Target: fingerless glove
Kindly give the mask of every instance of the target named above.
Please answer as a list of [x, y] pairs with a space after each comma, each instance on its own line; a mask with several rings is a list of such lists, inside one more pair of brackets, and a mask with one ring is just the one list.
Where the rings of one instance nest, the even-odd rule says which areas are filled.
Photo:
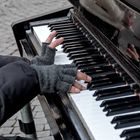
[[54, 64], [54, 62], [56, 50], [54, 47], [54, 49], [49, 47], [49, 44], [47, 43], [43, 43], [42, 45], [41, 52], [41, 56], [35, 56], [31, 61], [32, 64], [41, 65], [49, 65]]
[[75, 65], [51, 65], [43, 66], [45, 65], [39, 66], [34, 64], [30, 66], [37, 72], [40, 88], [41, 94], [52, 93], [57, 93], [55, 92], [62, 93], [62, 94], [67, 92], [71, 89], [70, 88], [74, 82], [76, 77], [77, 71], [77, 67], [76, 69]]

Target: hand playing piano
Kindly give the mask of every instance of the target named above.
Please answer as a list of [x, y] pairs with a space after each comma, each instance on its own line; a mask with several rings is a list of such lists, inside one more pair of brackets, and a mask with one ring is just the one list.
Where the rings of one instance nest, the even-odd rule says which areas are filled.
[[45, 94], [43, 95], [50, 93], [58, 93], [63, 94], [69, 92], [75, 93], [79, 93], [81, 90], [85, 89], [82, 85], [77, 82], [79, 80], [83, 80], [87, 82], [89, 82], [91, 81], [91, 77], [82, 72], [78, 71], [76, 66], [72, 64], [62, 65], [41, 65], [31, 64], [31, 67], [35, 70], [37, 74], [40, 87], [40, 90], [41, 94]]
[[42, 45], [41, 52], [41, 56], [35, 56], [31, 61], [32, 64], [43, 65], [49, 65], [54, 64], [54, 61], [56, 50], [55, 48], [61, 44], [64, 40], [64, 38], [62, 37], [54, 40], [55, 37], [57, 33], [56, 31], [52, 31], [51, 33], [46, 40]]
[[127, 52], [129, 56], [130, 57], [134, 60], [138, 62], [139, 62], [139, 58], [140, 58], [138, 53], [134, 45], [133, 44], [128, 44], [127, 51]]

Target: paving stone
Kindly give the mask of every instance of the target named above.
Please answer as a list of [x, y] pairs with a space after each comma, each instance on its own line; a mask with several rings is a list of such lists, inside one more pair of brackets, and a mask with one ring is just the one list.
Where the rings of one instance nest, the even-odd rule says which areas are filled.
[[50, 128], [49, 124], [45, 124], [45, 126], [44, 130], [49, 130]]
[[34, 110], [32, 110], [36, 112], [37, 111], [42, 111], [42, 107], [40, 106], [35, 106]]
[[2, 126], [3, 127], [10, 127], [14, 126], [14, 125], [16, 122], [16, 120], [9, 120], [5, 122]]
[[13, 134], [20, 134], [21, 132], [19, 126], [15, 127], [14, 126], [12, 133]]
[[36, 125], [41, 124], [46, 124], [47, 122], [46, 118], [40, 118], [36, 119], [36, 117], [34, 120]]
[[51, 132], [49, 131], [42, 131], [37, 133], [38, 138], [40, 138], [50, 136]]
[[3, 136], [8, 137], [16, 136], [16, 134], [3, 134]]
[[43, 112], [41, 111], [40, 111], [36, 113], [35, 118], [44, 118], [45, 116]]
[[54, 137], [53, 136], [49, 136], [47, 137], [39, 138], [39, 140], [54, 140]]
[[1, 135], [6, 134], [10, 134], [12, 132], [13, 128], [14, 127], [1, 127], [0, 130], [0, 134], [3, 134]]
[[39, 125], [36, 125], [36, 130], [37, 132], [44, 131], [45, 125], [43, 124]]

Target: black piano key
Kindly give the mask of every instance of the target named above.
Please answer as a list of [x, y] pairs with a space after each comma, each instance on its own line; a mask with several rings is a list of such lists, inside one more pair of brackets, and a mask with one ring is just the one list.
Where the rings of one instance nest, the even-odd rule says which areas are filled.
[[92, 54], [90, 53], [94, 54], [92, 53], [97, 54], [98, 52], [98, 51], [92, 48], [84, 48], [80, 50], [75, 49], [75, 51], [73, 51], [69, 52], [68, 57], [70, 57], [75, 54], [80, 53], [87, 53]]
[[128, 127], [140, 125], [140, 119], [134, 119], [136, 120], [132, 119], [133, 120], [129, 119], [128, 121], [119, 122], [115, 125], [115, 129], [125, 128]]
[[61, 35], [62, 34], [63, 34], [67, 33], [65, 34], [69, 33], [73, 33], [74, 32], [75, 33], [76, 32], [80, 33], [79, 32], [77, 29], [73, 29], [69, 30], [70, 29], [66, 29], [64, 30], [57, 30], [57, 33]]
[[[97, 60], [97, 62], [101, 60], [104, 60], [104, 58], [99, 56], [100, 57], [95, 57], [91, 59], [87, 59], [79, 61], [75, 61], [76, 66], [77, 65], [84, 64], [88, 63], [86, 64], [91, 63], [95, 61], [96, 62]], [[95, 70], [98, 71], [104, 71], [102, 69], [98, 69], [97, 67], [95, 68], [94, 68], [94, 72]], [[93, 70], [93, 69], [92, 69], [92, 70]]]
[[[121, 80], [120, 79], [116, 77], [116, 78], [113, 79], [115, 80], [105, 79], [100, 79], [93, 82], [92, 83], [92, 87], [94, 87], [104, 85], [104, 83], [113, 84], [118, 83], [123, 81]], [[93, 77], [93, 79], [94, 79], [94, 78]]]
[[123, 131], [120, 135], [120, 137], [126, 137], [130, 135], [128, 134], [139, 134], [140, 132], [140, 127], [137, 128], [127, 129]]
[[120, 85], [120, 84], [124, 83], [121, 78], [122, 77], [119, 77], [115, 72], [113, 73], [112, 73], [108, 75], [103, 75], [95, 76], [94, 78], [94, 75], [97, 75], [95, 74], [93, 74], [93, 76], [92, 80], [93, 79], [88, 85], [88, 87], [91, 91], [92, 90], [98, 87], [102, 87], [101, 88], [107, 85], [109, 86], [113, 85], [112, 86], [116, 85]]
[[70, 48], [68, 45], [68, 47], [64, 47], [63, 52], [68, 53], [76, 51], [82, 51], [80, 50], [85, 49], [85, 46], [79, 45], [75, 45], [75, 46]]
[[109, 116], [120, 114], [125, 113], [131, 112], [138, 111], [140, 110], [140, 103], [134, 103], [132, 104], [132, 103], [126, 106], [121, 106], [116, 108], [110, 109], [108, 110], [106, 115]]
[[116, 87], [104, 89], [102, 89], [95, 91], [95, 92], [93, 96], [97, 96], [101, 94], [115, 93], [122, 92], [131, 91], [131, 87], [128, 85], [124, 85], [126, 86]]
[[74, 45], [79, 44], [85, 46], [90, 46], [90, 42], [87, 40], [75, 40], [77, 41], [65, 42], [63, 44], [64, 47], [70, 45]]
[[74, 43], [74, 41], [66, 43], [63, 43], [63, 48], [68, 49], [73, 48], [73, 49], [77, 46], [78, 47], [87, 48], [91, 47], [91, 46], [87, 40], [86, 39], [84, 43], [83, 39], [82, 41], [75, 41]]
[[76, 66], [80, 69], [83, 69], [87, 67], [100, 65], [104, 63], [105, 63], [105, 59], [104, 61], [103, 59], [99, 61], [95, 61], [90, 63], [84, 64], [80, 64]]
[[125, 140], [140, 140], [140, 133], [138, 134], [129, 134], [126, 138]]
[[113, 82], [100, 83], [102, 84], [99, 83], [98, 86], [96, 83], [96, 86], [90, 85], [90, 87], [88, 83], [87, 89], [90, 90], [97, 90], [102, 88], [102, 89], [110, 87], [110, 88], [113, 87], [118, 86], [124, 84], [124, 82], [120, 81], [115, 83]]
[[60, 28], [65, 27], [63, 28], [67, 27], [66, 28], [70, 26], [75, 26], [76, 28], [76, 25], [74, 23], [70, 22], [71, 23], [67, 23], [55, 24], [49, 24], [50, 29], [52, 27], [62, 27]]
[[[119, 110], [122, 105], [122, 108], [121, 109], [123, 109], [123, 107], [125, 108], [129, 106], [130, 108], [133, 104], [134, 105], [140, 102], [138, 98], [134, 99], [134, 98], [131, 100], [127, 100], [123, 102], [116, 102], [112, 104], [106, 104], [104, 107], [105, 112], [106, 111], [110, 109], [114, 110], [113, 109], [115, 110], [116, 109], [117, 110], [118, 108]], [[130, 107], [130, 105], [131, 105], [131, 106]]]
[[140, 113], [136, 113], [132, 114], [129, 114], [120, 116], [116, 116], [112, 119], [111, 123], [113, 124], [121, 121], [127, 120], [133, 118], [140, 117]]
[[[97, 83], [101, 82], [104, 81], [102, 82], [107, 81], [111, 81], [122, 80], [121, 77], [119, 77], [115, 72], [107, 75], [101, 75], [97, 77], [93, 77], [93, 80], [90, 82], [94, 84]], [[111, 77], [112, 76], [114, 77]]]
[[[64, 38], [64, 42], [66, 40], [73, 39], [74, 40], [76, 38], [82, 39], [86, 39], [85, 36], [84, 36], [81, 34], [76, 34], [78, 35], [65, 36], [60, 36]], [[59, 38], [59, 36], [55, 37], [58, 38]]]
[[[88, 66], [91, 67], [99, 67], [107, 64], [103, 59], [102, 61], [94, 63], [94, 64]], [[81, 66], [81, 69], [87, 68], [85, 67], [87, 66], [82, 66], [84, 67]], [[92, 77], [97, 77], [96, 73], [95, 75], [92, 75]], [[98, 74], [98, 76], [99, 76], [99, 75]]]
[[90, 58], [88, 59], [92, 58], [96, 58], [99, 57], [99, 54], [94, 54], [84, 53], [80, 53], [78, 54], [73, 54], [70, 58], [70, 60], [79, 61], [80, 60], [84, 60], [85, 57], [85, 59]]
[[91, 47], [87, 46], [89, 47], [84, 46], [81, 44], [72, 44], [70, 45], [63, 45], [63, 51], [66, 53], [73, 52], [71, 51], [79, 50], [80, 51], [82, 49], [88, 48], [87, 49]]
[[[96, 68], [103, 68], [104, 66], [104, 68], [110, 65], [106, 64], [106, 63], [101, 64], [103, 65], [97, 66], [91, 66], [86, 68], [86, 67], [81, 69], [82, 72], [89, 73], [91, 76], [92, 73], [92, 69], [94, 73], [95, 70], [96, 72]], [[112, 72], [111, 70], [110, 72]], [[109, 71], [108, 70], [108, 72], [109, 72]], [[93, 76], [94, 76], [94, 75], [93, 74]]]
[[116, 123], [115, 128], [116, 129], [127, 127], [133, 126], [140, 125], [140, 113], [134, 113], [136, 114], [132, 114], [120, 116], [115, 116], [111, 122], [112, 123]]
[[[110, 90], [105, 89], [106, 91], [105, 93], [103, 89], [101, 91], [100, 89], [98, 93], [98, 89], [97, 92], [96, 90], [93, 96], [97, 96], [96, 100], [99, 101], [97, 100], [101, 100], [113, 98], [126, 96], [130, 95], [134, 95], [133, 94], [132, 90], [128, 88], [129, 89], [124, 89], [122, 88], [121, 90], [121, 87], [118, 87], [118, 89], [116, 88], [113, 88], [111, 92], [111, 88]], [[127, 87], [129, 87], [128, 85]], [[114, 90], [116, 89], [116, 91]], [[104, 92], [101, 92], [102, 91]]]
[[65, 33], [59, 33], [55, 36], [58, 38], [59, 37], [72, 36], [76, 35], [80, 35], [84, 36], [81, 32], [77, 31], [73, 32]]
[[133, 95], [133, 92], [129, 91], [124, 92], [122, 91], [114, 93], [100, 94], [99, 94], [96, 99], [97, 101], [102, 100], [109, 99], [113, 98], [126, 96]]
[[77, 28], [73, 27], [69, 28], [65, 28], [57, 29], [59, 28], [55, 29], [57, 28], [53, 28], [49, 29], [52, 31], [55, 30], [57, 32], [63, 32], [68, 31], [77, 30]]
[[[73, 61], [74, 63], [78, 64], [80, 61], [82, 64], [85, 63], [87, 62], [85, 61], [92, 60], [94, 61], [96, 59], [104, 58], [102, 57], [98, 54], [94, 54], [91, 56], [92, 55], [83, 57], [78, 58], [74, 58]], [[83, 62], [84, 63], [82, 63], [82, 62]]]
[[[80, 42], [78, 43], [82, 42], [83, 40], [86, 41], [86, 38], [84, 37], [81, 38], [77, 37], [72, 37], [70, 38], [64, 38], [63, 44], [66, 44], [68, 42], [75, 42], [73, 41], [78, 42]], [[82, 41], [81, 41], [81, 40], [82, 40]]]
[[95, 78], [101, 75], [105, 75], [112, 74], [115, 72], [113, 71], [110, 71], [106, 72], [98, 72], [92, 73], [94, 72], [90, 73], [92, 72], [86, 72], [86, 74], [88, 74], [90, 76]]
[[136, 120], [132, 119], [133, 120], [129, 119], [128, 121], [118, 122], [115, 126], [114, 128], [117, 129], [129, 127], [134, 126], [140, 125], [140, 119], [134, 119]]
[[99, 81], [99, 82], [103, 80], [110, 80], [111, 81], [122, 80], [120, 76], [115, 72], [112, 74], [105, 75], [101, 75], [99, 76], [94, 78], [93, 76], [93, 81], [92, 79], [91, 83], [95, 83]]
[[[86, 72], [88, 72], [93, 70], [94, 71], [111, 71], [112, 70], [112, 66], [108, 65], [103, 65], [105, 66], [96, 67], [92, 67], [86, 68], [81, 71]], [[91, 60], [92, 60], [92, 59], [91, 58]]]
[[76, 26], [74, 25], [67, 25], [63, 26], [59, 25], [61, 26], [50, 26], [51, 31], [52, 30], [56, 30], [57, 32], [57, 30], [66, 29], [75, 28], [76, 30]]
[[122, 74], [122, 78], [126, 81], [128, 82], [126, 83], [133, 83], [133, 79], [131, 78], [130, 77], [130, 76], [126, 74]]
[[[98, 57], [96, 58], [97, 57], [93, 58], [93, 60], [91, 62], [87, 61], [83, 61], [83, 64], [82, 61], [80, 63], [76, 62], [75, 64], [83, 71], [83, 69], [87, 67], [87, 66], [91, 67], [89, 66], [94, 66], [101, 63], [103, 63], [107, 62], [103, 59], [98, 59]], [[99, 72], [103, 70], [99, 70], [97, 71], [96, 69], [96, 72]], [[88, 72], [90, 72], [89, 69]], [[85, 63], [84, 64], [84, 62], [85, 62]], [[91, 70], [91, 72], [92, 72], [92, 71]]]
[[94, 58], [100, 57], [97, 53], [96, 55], [94, 54], [89, 56], [85, 56], [77, 57], [76, 59], [76, 57], [72, 59], [75, 64], [77, 61], [81, 61]]
[[49, 22], [48, 26], [50, 27], [51, 26], [61, 24], [65, 24], [72, 23], [72, 20], [67, 18], [64, 20], [63, 20], [59, 21], [61, 20], [57, 21], [58, 20], [50, 22]]
[[106, 100], [101, 103], [100, 107], [102, 107], [109, 104], [115, 104], [122, 103], [126, 101], [128, 102], [131, 101], [137, 100], [140, 98], [137, 96], [130, 96], [132, 97], [128, 97], [120, 98], [116, 99]]

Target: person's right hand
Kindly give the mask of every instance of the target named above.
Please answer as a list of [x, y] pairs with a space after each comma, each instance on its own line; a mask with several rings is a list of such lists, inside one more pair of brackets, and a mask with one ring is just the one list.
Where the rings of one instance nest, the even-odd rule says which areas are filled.
[[75, 93], [79, 93], [81, 90], [86, 89], [76, 81], [80, 80], [84, 80], [88, 82], [92, 81], [91, 80], [91, 77], [83, 73], [78, 71], [75, 65], [41, 65], [41, 66], [33, 64], [33, 65], [30, 66], [34, 69], [35, 69], [36, 72], [38, 77], [40, 88], [41, 94], [54, 93], [58, 93], [63, 94], [69, 92]]

